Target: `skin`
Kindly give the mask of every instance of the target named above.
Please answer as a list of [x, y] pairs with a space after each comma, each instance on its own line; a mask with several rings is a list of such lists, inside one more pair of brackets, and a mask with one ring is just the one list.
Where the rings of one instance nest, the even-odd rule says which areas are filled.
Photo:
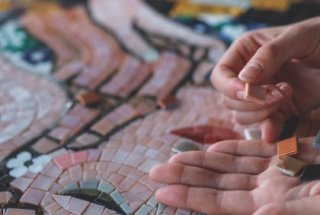
[[90, 0], [88, 3], [89, 9], [94, 19], [100, 24], [113, 32], [119, 39], [126, 49], [138, 56], [143, 57], [144, 52], [157, 52], [132, 26], [134, 24], [148, 33], [154, 34], [175, 40], [180, 40], [195, 46], [209, 48], [210, 55], [213, 61], [217, 61], [225, 50], [223, 43], [211, 37], [210, 37], [196, 33], [188, 28], [176, 23], [155, 11], [149, 6], [142, 1], [138, 0], [131, 0], [129, 5], [127, 0], [110, 1]]
[[[235, 121], [242, 124], [260, 123], [260, 127], [262, 131], [262, 139], [267, 142], [272, 142], [276, 140], [283, 127], [284, 122], [289, 118], [293, 116], [298, 116], [301, 118], [310, 118], [310, 113], [315, 109], [320, 107], [320, 95], [318, 87], [320, 82], [320, 18], [314, 18], [296, 24], [280, 27], [264, 29], [247, 33], [235, 42], [224, 55], [212, 73], [211, 79], [214, 86], [224, 94], [224, 103], [227, 108], [233, 110]], [[250, 102], [244, 97], [244, 88], [245, 82], [264, 86], [267, 90], [267, 96], [265, 104], [261, 105]]]
[[[262, 141], [230, 140], [217, 143], [212, 146], [205, 152], [189, 152], [176, 155], [171, 158], [168, 163], [157, 166], [152, 169], [150, 173], [150, 178], [156, 181], [167, 184], [167, 185], [156, 192], [157, 199], [164, 204], [176, 207], [190, 209], [208, 214], [253, 214], [257, 215], [272, 214], [319, 214], [320, 208], [318, 203], [320, 199], [320, 181], [301, 182], [299, 177], [293, 177], [287, 176], [279, 172], [274, 166], [279, 162], [276, 144], [266, 144]], [[299, 154], [294, 157], [311, 164], [320, 163], [320, 151], [312, 147], [313, 138], [299, 139]]]

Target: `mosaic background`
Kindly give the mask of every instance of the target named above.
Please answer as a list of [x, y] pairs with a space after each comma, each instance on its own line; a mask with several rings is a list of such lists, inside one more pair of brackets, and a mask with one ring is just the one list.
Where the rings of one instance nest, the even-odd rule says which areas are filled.
[[292, 1], [288, 0], [266, 1], [256, 0], [232, 1], [190, 1], [136, 0], [40, 1], [6, 1], [0, 2], [0, 120], [0, 214], [10, 215], [59, 214], [140, 214], [201, 214], [196, 212], [168, 207], [157, 202], [152, 194], [162, 185], [148, 179], [148, 172], [153, 166], [167, 161], [172, 154], [187, 150], [203, 150], [218, 140], [243, 138], [243, 127], [233, 124], [230, 113], [221, 106], [219, 94], [209, 84], [209, 73], [231, 42], [246, 31], [263, 27], [290, 23], [320, 14], [320, 4], [316, 1]]

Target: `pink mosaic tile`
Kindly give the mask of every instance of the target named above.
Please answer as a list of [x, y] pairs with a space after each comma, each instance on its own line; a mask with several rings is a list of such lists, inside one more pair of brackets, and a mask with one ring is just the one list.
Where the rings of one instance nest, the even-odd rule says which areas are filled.
[[13, 208], [9, 208], [5, 211], [4, 215], [36, 215], [36, 212], [33, 210], [23, 209]]
[[42, 199], [45, 194], [45, 192], [37, 189], [32, 188], [28, 188], [24, 194], [22, 196], [20, 200], [20, 202], [24, 203], [28, 203], [34, 205], [39, 205]]
[[67, 208], [69, 211], [75, 214], [78, 214], [79, 215], [83, 213], [88, 206], [89, 204], [89, 202], [82, 200], [72, 197], [71, 198], [71, 199]]

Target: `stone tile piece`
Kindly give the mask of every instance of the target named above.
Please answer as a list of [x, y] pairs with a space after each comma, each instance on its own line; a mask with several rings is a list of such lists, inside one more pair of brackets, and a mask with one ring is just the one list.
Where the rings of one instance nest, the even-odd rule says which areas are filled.
[[39, 175], [31, 185], [31, 187], [36, 188], [40, 190], [46, 191], [49, 190], [49, 189], [55, 181], [55, 178], [47, 176], [41, 175]]
[[32, 188], [28, 188], [24, 194], [22, 196], [20, 200], [20, 202], [24, 203], [28, 203], [34, 205], [39, 205], [41, 201], [45, 194], [45, 192], [37, 189]]
[[156, 161], [151, 159], [148, 159], [140, 165], [139, 169], [143, 171], [148, 173], [152, 168], [158, 164], [160, 163]]
[[129, 153], [130, 152], [122, 151], [117, 151], [115, 155], [113, 156], [112, 161], [112, 162], [119, 163], [123, 163], [126, 158], [128, 157]]
[[158, 202], [155, 197], [156, 196], [153, 196], [148, 200], [147, 205], [148, 205], [152, 207], [156, 207], [158, 203]]
[[260, 129], [258, 128], [246, 128], [248, 129], [244, 129], [244, 135], [246, 140], [261, 140], [261, 138], [262, 134]]
[[71, 157], [74, 164], [77, 164], [87, 161], [88, 156], [88, 152], [86, 151], [79, 151], [81, 152], [77, 152], [71, 153]]
[[116, 189], [109, 183], [102, 181], [101, 180], [98, 186], [98, 190], [100, 190], [102, 192], [110, 194], [110, 193], [114, 190]]
[[41, 174], [53, 177], [56, 177], [61, 174], [62, 170], [56, 165], [54, 163], [50, 163], [42, 170]]
[[98, 180], [89, 180], [85, 181], [81, 181], [80, 184], [80, 188], [94, 189], [98, 188], [99, 182]]
[[55, 215], [70, 215], [70, 211], [69, 213], [66, 209], [62, 208], [60, 210], [55, 213]]
[[131, 209], [129, 205], [125, 202], [121, 204], [120, 203], [120, 207], [125, 214], [127, 215], [131, 214]]
[[247, 83], [246, 82], [245, 89], [245, 98], [255, 103], [262, 105], [266, 104], [265, 103], [266, 98], [267, 94], [266, 89], [261, 86], [257, 85], [251, 85]]
[[89, 207], [87, 209], [84, 213], [84, 215], [102, 215], [104, 210], [104, 207], [100, 205], [92, 203], [90, 203]]
[[298, 153], [297, 142], [297, 137], [293, 137], [277, 142], [277, 149], [279, 158], [282, 159], [287, 156], [290, 156]]
[[4, 215], [36, 215], [35, 211], [30, 209], [26, 209], [12, 208], [8, 208], [4, 213]]
[[116, 191], [113, 191], [110, 195], [113, 200], [119, 205], [125, 201], [121, 194], [120, 195], [119, 191], [115, 190]]
[[157, 104], [161, 109], [165, 109], [170, 110], [178, 108], [180, 104], [180, 102], [176, 97], [172, 96], [170, 96], [160, 99], [157, 100]]
[[129, 155], [123, 163], [124, 164], [128, 165], [129, 166], [137, 168], [145, 159], [143, 156], [137, 154], [131, 153]]
[[61, 207], [58, 203], [54, 202], [50, 204], [46, 206], [45, 207], [44, 209], [47, 213], [52, 214], [56, 214], [57, 211], [61, 209]]
[[163, 211], [164, 211], [167, 206], [163, 204], [159, 203], [157, 208], [156, 215], [161, 215]]
[[183, 143], [179, 143], [172, 148], [172, 152], [177, 154], [180, 153], [190, 151], [198, 151], [200, 150], [198, 146], [196, 144], [189, 142], [181, 142]]
[[320, 178], [320, 165], [314, 164], [312, 165], [307, 165], [302, 172], [301, 176], [300, 177], [301, 181], [306, 181], [319, 180]]
[[12, 196], [13, 195], [9, 192], [0, 192], [0, 204], [3, 203], [8, 203], [8, 202]]
[[305, 162], [301, 161], [298, 160], [291, 157], [286, 157], [280, 161], [276, 166], [277, 169], [284, 174], [294, 177], [295, 176], [299, 173], [300, 173], [304, 166], [305, 166]]
[[53, 160], [56, 165], [62, 170], [63, 170], [75, 164], [74, 163], [74, 162], [72, 158], [69, 154], [70, 153], [65, 153], [67, 154], [63, 154], [59, 156], [58, 156]]
[[65, 194], [74, 190], [78, 190], [79, 188], [78, 184], [76, 183], [78, 182], [74, 182], [64, 187], [63, 188], [63, 189], [59, 191], [59, 194]]
[[77, 198], [71, 197], [71, 200], [70, 201], [67, 209], [73, 213], [79, 215], [81, 215], [86, 209], [90, 203], [87, 201], [82, 200]]
[[59, 146], [60, 145], [55, 142], [46, 138], [42, 138], [36, 142], [32, 147], [34, 150], [40, 153], [44, 154], [54, 150], [55, 149], [59, 147]]
[[154, 207], [149, 206], [145, 204], [141, 206], [137, 212], [135, 212], [135, 215], [146, 215], [150, 213], [148, 212], [151, 212], [153, 208]]
[[52, 196], [59, 205], [65, 209], [67, 209], [68, 206], [71, 199], [71, 197], [70, 196], [56, 195], [52, 195]]
[[19, 177], [21, 178], [17, 178], [13, 180], [10, 184], [11, 186], [16, 188], [23, 192], [26, 190], [33, 181], [32, 179], [23, 177]]
[[98, 104], [102, 102], [102, 97], [96, 93], [92, 91], [88, 92], [84, 92], [80, 93], [76, 96], [76, 98], [79, 102], [80, 104], [88, 106], [94, 105]]

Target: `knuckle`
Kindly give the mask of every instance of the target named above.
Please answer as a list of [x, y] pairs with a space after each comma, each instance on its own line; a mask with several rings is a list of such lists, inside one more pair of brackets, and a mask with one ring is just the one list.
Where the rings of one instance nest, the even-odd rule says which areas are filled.
[[264, 46], [263, 47], [264, 54], [268, 56], [273, 57], [277, 55], [278, 55], [279, 51], [280, 53], [281, 48], [278, 44], [273, 42], [270, 42], [268, 43]]

